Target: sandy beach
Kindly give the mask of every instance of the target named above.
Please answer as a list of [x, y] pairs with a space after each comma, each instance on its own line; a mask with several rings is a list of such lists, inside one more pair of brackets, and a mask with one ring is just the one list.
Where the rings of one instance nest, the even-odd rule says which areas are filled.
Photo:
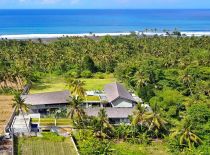
[[91, 37], [96, 36], [98, 37], [110, 35], [111, 36], [129, 35], [132, 33], [127, 32], [125, 33], [97, 33], [89, 34], [91, 33], [75, 34], [28, 34], [12, 35], [0, 35], [0, 38], [3, 39], [39, 39], [37, 38], [45, 39], [49, 39], [65, 37]]
[[[100, 37], [109, 35], [110, 36], [124, 36], [129, 35], [132, 33], [130, 32], [126, 32], [122, 33], [95, 33], [89, 34], [91, 33], [75, 34], [27, 34], [9, 35], [0, 35], [0, 39], [25, 39], [40, 39], [38, 38], [45, 39], [49, 39], [65, 37], [94, 37], [92, 36]], [[210, 32], [181, 32], [181, 34], [189, 37], [194, 36], [198, 36], [196, 37], [203, 36], [210, 36]], [[143, 34], [147, 36], [152, 36], [156, 35], [163, 36], [167, 36], [166, 33], [162, 32], [156, 32], [158, 33], [152, 32], [140, 32], [136, 31], [135, 33], [138, 35], [142, 35]]]

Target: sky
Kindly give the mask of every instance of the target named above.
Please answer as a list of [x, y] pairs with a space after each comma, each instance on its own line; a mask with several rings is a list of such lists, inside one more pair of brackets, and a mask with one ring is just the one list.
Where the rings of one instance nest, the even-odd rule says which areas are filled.
[[189, 8], [195, 9], [210, 8], [210, 0], [0, 0], [0, 9], [51, 9], [55, 8], [62, 9], [156, 9], [154, 8], [161, 9], [173, 9], [182, 8], [191, 9]]

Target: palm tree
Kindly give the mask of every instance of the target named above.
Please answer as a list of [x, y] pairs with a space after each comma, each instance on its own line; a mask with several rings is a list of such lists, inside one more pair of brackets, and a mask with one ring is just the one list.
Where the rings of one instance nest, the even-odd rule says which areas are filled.
[[96, 135], [101, 138], [109, 137], [109, 136], [111, 133], [113, 127], [112, 126], [109, 122], [106, 112], [104, 108], [103, 108], [98, 112], [97, 123], [94, 125], [96, 125], [95, 127]]
[[144, 117], [144, 119], [147, 124], [149, 131], [154, 131], [156, 136], [157, 138], [158, 136], [158, 134], [160, 130], [166, 130], [166, 126], [165, 126], [167, 123], [161, 116], [157, 111], [157, 105], [155, 105], [154, 111], [150, 112], [146, 112], [143, 117]]
[[82, 98], [73, 96], [71, 101], [69, 101], [69, 115], [68, 113], [69, 118], [77, 120], [75, 119], [79, 119], [79, 121], [83, 121], [83, 117], [85, 116], [85, 112], [84, 111], [81, 107], [82, 102], [83, 104], [83, 100]]
[[23, 118], [28, 131], [30, 133], [29, 127], [28, 126], [26, 122], [25, 115], [24, 117], [24, 112], [28, 112], [29, 108], [30, 107], [26, 104], [25, 103], [24, 99], [21, 97], [20, 93], [16, 93], [13, 100], [14, 101], [12, 107], [15, 108], [15, 111], [20, 114], [21, 112], [23, 117]]
[[81, 97], [85, 97], [85, 88], [84, 90], [85, 83], [82, 81], [75, 79], [69, 79], [67, 82], [68, 87], [69, 87], [72, 92], [72, 94], [76, 96], [76, 97], [80, 96]]
[[164, 128], [165, 130], [165, 126], [167, 122], [163, 119], [161, 117], [159, 113], [155, 112], [148, 112], [144, 114], [144, 119], [149, 122], [149, 130], [156, 128], [159, 129]]
[[190, 91], [191, 97], [193, 95], [192, 88], [191, 89], [191, 84], [192, 80], [193, 80], [191, 75], [187, 74], [185, 74], [182, 78], [183, 83], [188, 86], [188, 87]]
[[133, 112], [132, 125], [139, 125], [140, 124], [142, 126], [145, 120], [144, 117], [144, 115], [146, 111], [146, 107], [144, 105], [143, 107], [141, 103], [138, 103], [136, 107], [136, 110]]
[[144, 74], [140, 71], [136, 72], [136, 73], [134, 77], [136, 81], [136, 85], [137, 87], [141, 87], [146, 86], [149, 81], [149, 78], [145, 76], [147, 75]]
[[111, 142], [107, 142], [107, 144], [105, 141], [104, 146], [105, 147], [101, 149], [103, 150], [97, 151], [95, 153], [103, 155], [107, 155], [112, 154], [113, 151], [114, 153], [115, 149], [112, 149], [111, 146]]
[[179, 138], [179, 144], [183, 146], [188, 146], [186, 147], [192, 148], [195, 143], [197, 145], [202, 144], [202, 140], [194, 133], [193, 134], [192, 128], [191, 130], [192, 124], [191, 125], [190, 120], [186, 118], [186, 119], [183, 120], [183, 124], [182, 122], [181, 125], [179, 125], [177, 129], [174, 130], [171, 136], [174, 138]]
[[128, 128], [129, 126], [124, 123], [120, 123], [122, 124], [118, 124], [120, 125], [116, 127], [118, 128], [115, 129], [117, 136], [118, 139], [126, 139], [129, 133], [128, 132]]

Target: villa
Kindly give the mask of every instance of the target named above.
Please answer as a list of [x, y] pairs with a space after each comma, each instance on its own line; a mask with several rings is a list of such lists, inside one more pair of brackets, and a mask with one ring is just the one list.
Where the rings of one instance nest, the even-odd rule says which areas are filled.
[[[81, 106], [85, 109], [84, 110], [88, 116], [97, 116], [99, 111], [101, 108], [105, 108], [108, 117], [110, 121], [110, 123], [117, 124], [121, 122], [128, 123], [129, 123], [129, 118], [128, 120], [129, 115], [131, 115], [135, 106], [138, 102], [142, 102], [142, 100], [138, 97], [133, 94], [129, 93], [121, 84], [114, 82], [116, 83], [111, 83], [106, 85], [105, 84], [104, 91], [87, 91], [86, 94], [84, 102]], [[35, 114], [47, 115], [49, 112], [60, 108], [66, 108], [68, 104], [71, 100], [71, 95], [69, 91], [60, 91], [58, 92], [51, 92], [35, 94], [22, 95], [23, 100], [24, 98], [25, 103], [29, 105], [30, 109], [30, 113]]]
[[[129, 115], [131, 115], [137, 102], [142, 102], [140, 98], [139, 98], [134, 95], [132, 96], [121, 84], [117, 83], [113, 83], [105, 85], [104, 90], [103, 99], [107, 102], [102, 102], [103, 105], [100, 106], [105, 108], [105, 109], [110, 122], [110, 123], [114, 124], [118, 124], [122, 122], [127, 123], [129, 123], [129, 118], [128, 120]], [[99, 107], [92, 107], [94, 108], [89, 108], [85, 109], [85, 113], [86, 112], [88, 116], [97, 116], [100, 109]]]

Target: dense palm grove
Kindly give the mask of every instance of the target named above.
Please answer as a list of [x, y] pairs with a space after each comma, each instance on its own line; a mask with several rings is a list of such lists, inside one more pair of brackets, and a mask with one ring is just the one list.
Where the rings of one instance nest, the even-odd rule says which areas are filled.
[[[166, 144], [172, 153], [177, 154], [181, 152], [184, 154], [210, 154], [210, 58], [210, 37], [177, 37], [175, 36], [161, 37], [156, 36], [150, 37], [131, 35], [130, 36], [110, 37], [110, 36], [92, 39], [88, 38], [64, 38], [56, 41], [44, 43], [40, 39], [38, 42], [30, 41], [20, 41], [4, 40], [0, 41], [0, 82], [1, 92], [5, 93], [12, 90], [13, 84], [18, 88], [30, 81], [35, 82], [45, 73], [52, 73], [74, 77], [90, 77], [94, 74], [109, 73], [114, 73], [115, 77], [140, 96], [144, 102], [149, 104], [152, 108], [152, 112], [147, 112], [142, 106], [138, 105], [131, 119], [132, 125], [128, 126], [123, 124], [114, 129], [107, 123], [105, 112], [102, 110], [95, 122], [88, 122], [94, 124], [93, 130], [97, 138], [102, 136], [105, 132], [108, 136], [101, 139], [101, 147], [96, 149], [100, 152], [101, 149], [109, 147], [109, 143], [106, 143], [106, 139], [114, 138], [133, 143], [146, 143], [146, 145], [155, 140], [160, 140]], [[89, 132], [85, 132], [77, 137], [86, 137], [87, 141], [98, 142], [97, 140], [93, 141], [96, 137], [91, 137]], [[74, 107], [78, 108], [75, 102]], [[95, 144], [87, 144], [90, 146]], [[85, 125], [83, 121], [82, 126]]]

